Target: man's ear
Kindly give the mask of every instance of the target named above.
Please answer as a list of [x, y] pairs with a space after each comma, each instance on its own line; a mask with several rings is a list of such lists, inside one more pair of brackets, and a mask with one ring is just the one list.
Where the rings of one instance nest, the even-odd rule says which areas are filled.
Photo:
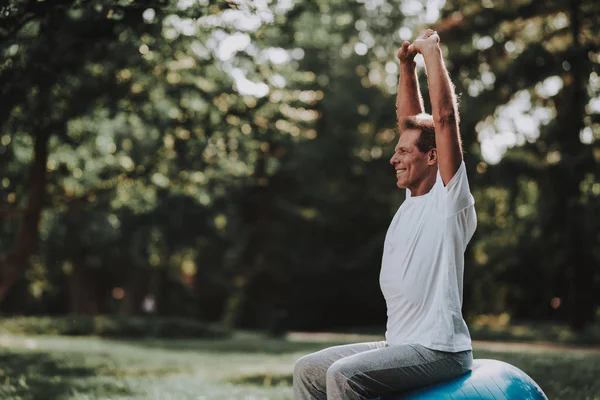
[[437, 150], [435, 147], [428, 152], [428, 160], [427, 160], [429, 165], [433, 165], [433, 164], [437, 163], [438, 159], [437, 158], [438, 155]]

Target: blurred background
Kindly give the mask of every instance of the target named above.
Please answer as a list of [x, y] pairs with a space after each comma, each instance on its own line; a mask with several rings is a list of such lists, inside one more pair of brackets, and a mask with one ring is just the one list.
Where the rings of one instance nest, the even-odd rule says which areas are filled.
[[[554, 324], [568, 334], [588, 334], [600, 317], [600, 10], [596, 0], [347, 0], [147, 0], [3, 0], [0, 9], [0, 311], [3, 316], [139, 316], [183, 319], [226, 329], [261, 330], [276, 336], [292, 331], [384, 332], [385, 308], [378, 281], [384, 234], [403, 197], [389, 162], [397, 136], [395, 102], [399, 68], [396, 53], [403, 40], [411, 41], [426, 27], [433, 27], [440, 35], [449, 70], [460, 97], [461, 128], [467, 168], [478, 215], [478, 229], [466, 253], [464, 314], [474, 333], [517, 324]], [[429, 107], [422, 59], [418, 58], [422, 92]], [[75, 332], [99, 329], [83, 324]]]
[[[465, 254], [464, 313], [475, 342], [475, 357], [505, 360], [529, 373], [552, 399], [600, 399], [600, 337], [600, 2], [593, 0], [228, 0], [0, 0], [0, 396], [4, 399], [291, 399], [292, 369], [298, 357], [329, 345], [382, 338], [387, 314], [378, 281], [384, 237], [392, 217], [404, 199], [389, 162], [397, 137], [395, 102], [399, 68], [396, 53], [404, 39], [411, 41], [427, 26], [437, 30], [459, 98], [465, 159], [480, 224]], [[430, 110], [422, 58], [417, 60], [426, 109]]]

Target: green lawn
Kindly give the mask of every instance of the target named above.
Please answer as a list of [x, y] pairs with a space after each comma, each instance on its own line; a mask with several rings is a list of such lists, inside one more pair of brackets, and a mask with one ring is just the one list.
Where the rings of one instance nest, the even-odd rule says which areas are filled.
[[[0, 399], [260, 399], [291, 399], [291, 375], [294, 361], [301, 355], [334, 344], [372, 338], [363, 336], [317, 335], [291, 335], [286, 339], [274, 340], [254, 334], [237, 334], [232, 339], [212, 340], [148, 340], [128, 341], [81, 337], [0, 335]], [[596, 350], [550, 348], [533, 346], [497, 345], [478, 343], [475, 350], [475, 358], [494, 358], [509, 362], [523, 369], [541, 385], [550, 399], [581, 400], [600, 399], [600, 352]]]

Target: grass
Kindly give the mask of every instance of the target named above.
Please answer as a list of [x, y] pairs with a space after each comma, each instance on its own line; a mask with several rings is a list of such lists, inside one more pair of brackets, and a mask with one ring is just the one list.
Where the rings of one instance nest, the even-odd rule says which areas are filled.
[[529, 342], [547, 342], [576, 345], [586, 345], [596, 346], [600, 345], [600, 324], [591, 324], [578, 333], [570, 329], [568, 325], [554, 322], [530, 321], [511, 321], [507, 314], [501, 314], [499, 315], [480, 315], [468, 324], [470, 333], [473, 338], [483, 340], [506, 341]]
[[[361, 335], [292, 334], [283, 339], [273, 339], [253, 333], [238, 333], [228, 339], [197, 340], [189, 339], [157, 339], [123, 340], [90, 337], [30, 336], [7, 334], [0, 336], [0, 399], [163, 399], [292, 399], [291, 377], [294, 361], [302, 355], [335, 344], [381, 338]], [[576, 349], [529, 345], [519, 346], [508, 343], [492, 344], [478, 342], [474, 353], [476, 358], [492, 358], [506, 361], [522, 369], [538, 382], [551, 400], [600, 400], [600, 351], [592, 349]]]
[[102, 315], [95, 316], [75, 315], [65, 315], [61, 316], [31, 316], [0, 318], [0, 334], [48, 335], [75, 336], [95, 336], [113, 338], [200, 338], [213, 339], [227, 336], [230, 332], [222, 327], [190, 319], [174, 317]]

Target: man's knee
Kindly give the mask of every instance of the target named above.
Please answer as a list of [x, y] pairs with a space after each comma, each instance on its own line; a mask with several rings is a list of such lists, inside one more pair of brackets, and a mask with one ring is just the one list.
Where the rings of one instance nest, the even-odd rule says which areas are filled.
[[348, 380], [349, 375], [351, 377], [350, 366], [344, 359], [340, 359], [332, 364], [327, 371], [327, 380], [332, 379], [336, 381], [343, 381]]
[[297, 360], [294, 366], [294, 373], [293, 373], [295, 377], [299, 377], [303, 376], [310, 375], [313, 370], [318, 367], [318, 361], [313, 354], [309, 354], [304, 356]]
[[357, 365], [350, 361], [345, 359], [341, 359], [332, 364], [328, 369], [326, 375], [327, 386], [333, 388], [340, 393], [344, 393], [347, 395], [353, 395], [366, 396], [367, 392], [362, 378], [366, 375], [359, 370]]

